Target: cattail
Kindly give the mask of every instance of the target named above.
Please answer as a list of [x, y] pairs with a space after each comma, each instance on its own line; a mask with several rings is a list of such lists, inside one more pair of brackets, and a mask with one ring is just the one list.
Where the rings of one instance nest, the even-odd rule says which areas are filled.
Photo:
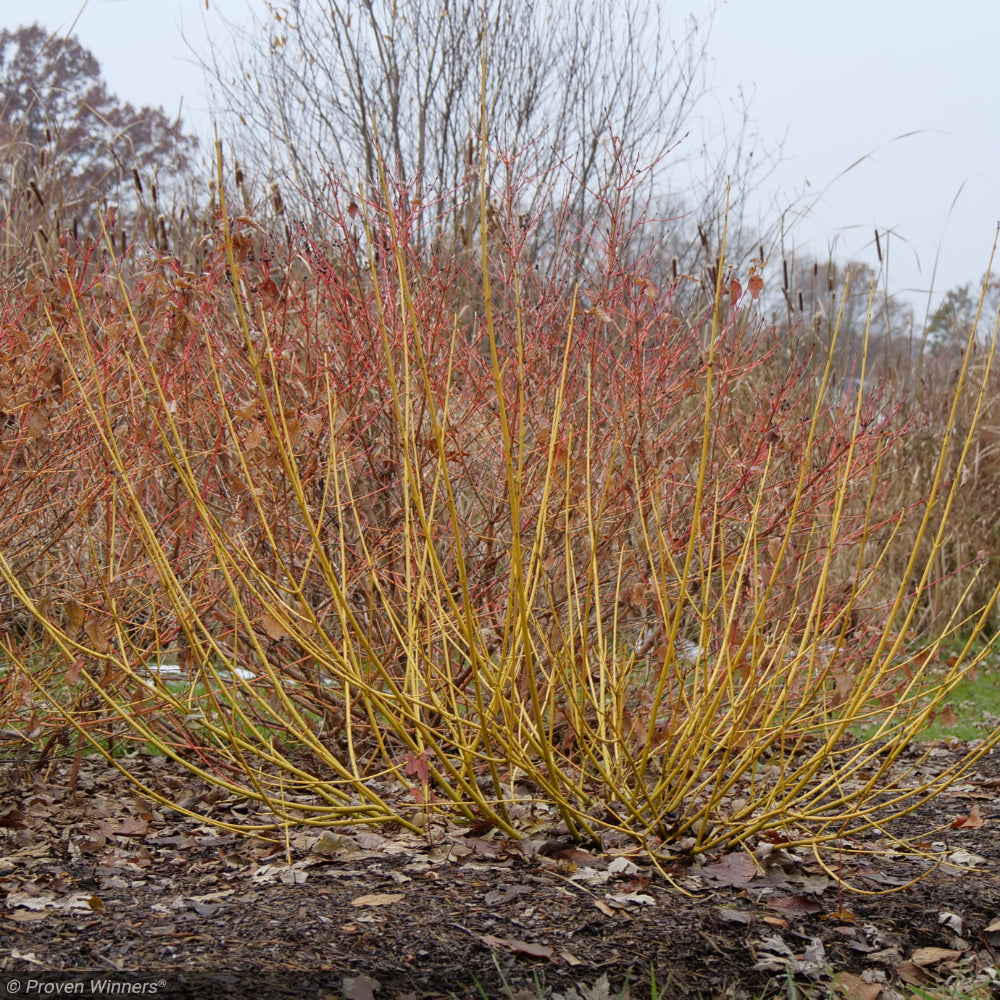
[[277, 182], [273, 182], [270, 186], [270, 191], [275, 213], [279, 215], [283, 214], [284, 208], [279, 186]]
[[143, 194], [143, 187], [139, 173], [137, 169], [133, 167], [132, 172], [134, 185], [137, 192], [140, 196]]

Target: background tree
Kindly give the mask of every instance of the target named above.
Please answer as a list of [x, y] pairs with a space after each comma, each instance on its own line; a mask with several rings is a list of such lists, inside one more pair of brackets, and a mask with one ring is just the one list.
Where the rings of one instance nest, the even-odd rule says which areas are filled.
[[630, 0], [523, 0], [415, 0], [402, 6], [390, 0], [293, 0], [283, 5], [248, 5], [248, 20], [227, 25], [232, 44], [217, 45], [204, 59], [224, 132], [263, 181], [288, 180], [285, 199], [316, 207], [337, 184], [379, 195], [378, 149], [392, 180], [413, 202], [436, 203], [439, 225], [456, 243], [468, 242], [477, 212], [483, 111], [491, 151], [485, 180], [502, 216], [504, 197], [513, 198], [507, 213], [530, 224], [534, 251], [555, 233], [576, 233], [583, 248], [601, 240], [601, 226], [633, 224], [640, 215], [680, 221], [661, 223], [656, 239], [668, 265], [674, 253], [689, 272], [711, 262], [718, 253], [730, 182], [730, 247], [756, 242], [757, 233], [742, 241], [745, 199], [769, 163], [743, 116], [736, 133], [714, 144], [726, 116], [708, 102], [712, 92], [707, 46], [711, 21], [688, 20], [679, 39], [671, 39], [660, 5]]
[[[925, 338], [932, 352], [936, 354], [949, 351], [953, 353], [964, 348], [969, 335], [976, 323], [983, 280], [973, 286], [968, 284], [949, 289], [927, 321]], [[1000, 281], [993, 279], [989, 281], [979, 320], [978, 335], [981, 339], [988, 337], [1000, 306]]]
[[171, 121], [161, 108], [137, 108], [107, 92], [96, 58], [73, 38], [58, 38], [35, 24], [0, 32], [0, 218], [6, 220], [7, 249], [12, 251], [11, 241], [52, 237], [52, 226], [89, 230], [93, 236], [100, 232], [96, 215], [108, 202], [115, 202], [123, 222], [148, 208], [158, 212], [157, 174], [169, 171], [168, 188], [187, 173], [198, 141], [183, 131], [179, 118]]

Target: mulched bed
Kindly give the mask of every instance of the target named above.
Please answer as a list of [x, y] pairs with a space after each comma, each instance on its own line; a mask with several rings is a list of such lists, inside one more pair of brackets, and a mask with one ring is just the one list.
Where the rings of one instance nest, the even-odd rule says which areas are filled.
[[[1000, 806], [997, 802], [1000, 753], [992, 753], [971, 779], [891, 828], [898, 837], [923, 836], [924, 856], [888, 852], [894, 841], [876, 834], [823, 857], [854, 891], [838, 884], [810, 852], [771, 847], [694, 857], [678, 852], [664, 860], [665, 875], [629, 844], [575, 845], [552, 834], [514, 843], [456, 829], [429, 839], [393, 830], [294, 831], [288, 840], [231, 835], [181, 813], [152, 806], [114, 769], [98, 759], [84, 759], [75, 790], [69, 789], [69, 764], [0, 763], [0, 993], [117, 995], [375, 998], [498, 997], [586, 1000], [651, 996], [651, 971], [665, 997], [787, 997], [793, 981], [803, 996], [893, 1000], [915, 984], [933, 990], [958, 976], [990, 997], [1000, 945]], [[140, 762], [197, 811], [247, 820], [247, 804], [224, 800], [160, 758]], [[942, 762], [961, 747], [940, 749]]]

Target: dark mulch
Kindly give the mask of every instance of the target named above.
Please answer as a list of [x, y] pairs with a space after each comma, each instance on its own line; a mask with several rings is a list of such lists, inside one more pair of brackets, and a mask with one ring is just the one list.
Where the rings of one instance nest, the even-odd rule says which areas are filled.
[[[666, 857], [666, 878], [641, 852], [574, 845], [556, 838], [512, 842], [449, 832], [434, 842], [400, 831], [295, 831], [289, 841], [232, 835], [143, 800], [119, 773], [99, 760], [85, 760], [74, 791], [61, 764], [40, 773], [25, 764], [0, 764], [0, 917], [0, 994], [49, 995], [81, 987], [81, 995], [213, 996], [395, 998], [539, 996], [592, 1000], [618, 996], [627, 982], [631, 998], [649, 997], [651, 969], [665, 997], [787, 997], [792, 980], [809, 996], [830, 996], [836, 989], [865, 1000], [892, 1000], [913, 983], [946, 984], [953, 975], [980, 981], [986, 998], [1000, 943], [1000, 813], [996, 792], [1000, 754], [992, 754], [975, 777], [891, 828], [900, 837], [938, 827], [921, 842], [932, 857], [886, 853], [892, 842], [879, 834], [823, 858], [855, 890], [845, 889], [806, 850], [784, 851], [779, 844], [762, 860], [739, 850], [695, 858], [679, 853]], [[160, 784], [197, 809], [247, 818], [240, 803], [220, 800], [179, 772]], [[152, 759], [143, 764], [163, 778], [171, 766]]]

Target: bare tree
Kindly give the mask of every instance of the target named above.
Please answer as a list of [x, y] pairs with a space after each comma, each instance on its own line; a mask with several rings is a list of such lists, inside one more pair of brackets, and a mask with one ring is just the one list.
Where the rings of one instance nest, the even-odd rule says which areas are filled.
[[740, 218], [746, 196], [768, 162], [743, 121], [728, 147], [706, 168], [705, 136], [695, 134], [706, 120], [724, 112], [705, 100], [712, 90], [707, 49], [711, 21], [686, 20], [679, 40], [671, 39], [661, 6], [636, 0], [438, 0], [290, 0], [285, 5], [248, 6], [248, 21], [228, 24], [231, 44], [218, 44], [203, 58], [224, 130], [244, 160], [269, 182], [284, 177], [304, 203], [321, 204], [331, 183], [378, 192], [380, 155], [392, 182], [420, 203], [437, 202], [461, 238], [462, 206], [474, 201], [484, 131], [491, 149], [485, 180], [491, 191], [517, 191], [523, 216], [566, 223], [589, 228], [620, 194], [629, 187], [629, 212], [666, 219], [690, 213], [680, 224], [662, 223], [685, 258], [710, 258], [719, 251], [729, 182], [731, 218]]

